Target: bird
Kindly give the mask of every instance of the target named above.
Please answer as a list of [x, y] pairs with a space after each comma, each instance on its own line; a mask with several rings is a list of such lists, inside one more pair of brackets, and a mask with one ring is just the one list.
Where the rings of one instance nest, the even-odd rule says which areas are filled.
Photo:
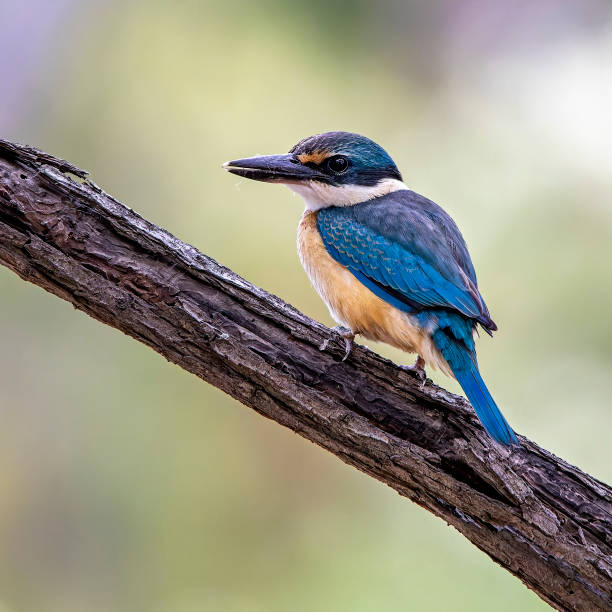
[[500, 411], [480, 374], [475, 345], [478, 327], [491, 335], [497, 328], [479, 291], [475, 270], [463, 237], [453, 219], [438, 204], [408, 188], [394, 161], [382, 147], [369, 138], [351, 132], [331, 131], [301, 139], [287, 154], [248, 157], [225, 162], [223, 168], [234, 175], [258, 181], [283, 184], [301, 196], [306, 205], [298, 226], [297, 239], [298, 256], [312, 284], [328, 308], [346, 342], [345, 360], [349, 356], [356, 334], [417, 355], [415, 364], [409, 367], [425, 382], [425, 366], [440, 370], [458, 381], [484, 428], [495, 441], [506, 446], [518, 446], [517, 437]]

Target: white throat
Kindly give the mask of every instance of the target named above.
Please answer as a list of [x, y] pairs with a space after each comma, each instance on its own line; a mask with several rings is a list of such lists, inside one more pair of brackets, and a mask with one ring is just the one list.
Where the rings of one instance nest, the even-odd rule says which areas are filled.
[[401, 180], [388, 178], [382, 180], [374, 186], [365, 186], [355, 185], [337, 186], [329, 185], [316, 181], [310, 181], [306, 183], [285, 183], [291, 190], [297, 193], [304, 199], [307, 209], [314, 211], [331, 206], [347, 206], [352, 205], [385, 195], [391, 192], [409, 189]]

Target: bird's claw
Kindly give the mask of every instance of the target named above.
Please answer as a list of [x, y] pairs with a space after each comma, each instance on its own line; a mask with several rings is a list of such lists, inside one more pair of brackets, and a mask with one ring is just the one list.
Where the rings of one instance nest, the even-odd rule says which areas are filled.
[[419, 355], [414, 364], [410, 366], [404, 365], [400, 366], [401, 369], [408, 371], [415, 375], [419, 379], [420, 383], [420, 387], [423, 388], [425, 384], [427, 378], [425, 368], [425, 363], [423, 359]]
[[[345, 342], [345, 353], [341, 361], [345, 361], [349, 356], [352, 350], [354, 343], [354, 339], [355, 335], [350, 329], [340, 326], [338, 326], [331, 329], [331, 331], [335, 332], [343, 338]], [[326, 350], [332, 337], [327, 337], [320, 346], [319, 350], [323, 351]]]
[[349, 356], [353, 348], [354, 342], [354, 335], [352, 334], [349, 336], [343, 336], [345, 341], [345, 353], [341, 361], [344, 362]]

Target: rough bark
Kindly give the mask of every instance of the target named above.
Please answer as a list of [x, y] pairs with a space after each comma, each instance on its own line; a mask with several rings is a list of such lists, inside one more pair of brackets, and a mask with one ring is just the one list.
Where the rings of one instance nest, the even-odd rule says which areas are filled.
[[[68, 163], [33, 149], [0, 140], [0, 261], [23, 278], [68, 301], [91, 316], [126, 333], [265, 416], [293, 430], [440, 517], [560, 611], [612, 609], [612, 489], [521, 436], [521, 448], [508, 450], [495, 444], [486, 435], [465, 401], [428, 382], [423, 388], [414, 376], [363, 347], [356, 347], [346, 362], [341, 361], [345, 346], [342, 338], [133, 212], [85, 179], [86, 173]], [[319, 348], [330, 337], [326, 350]]]

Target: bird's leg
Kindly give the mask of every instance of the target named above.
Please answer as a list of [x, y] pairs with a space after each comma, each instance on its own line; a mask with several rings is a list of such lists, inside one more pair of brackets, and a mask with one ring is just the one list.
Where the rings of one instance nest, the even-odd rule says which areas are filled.
[[343, 362], [348, 358], [353, 348], [355, 335], [352, 331], [345, 328], [340, 328], [344, 330], [343, 332], [340, 332], [345, 341], [345, 353], [342, 359]]
[[[344, 338], [345, 342], [345, 353], [342, 359], [342, 362], [346, 360], [350, 354], [354, 344], [355, 333], [351, 330], [342, 326], [338, 326], [331, 329], [331, 331], [336, 332]], [[331, 337], [325, 339], [321, 345], [320, 344], [319, 350], [323, 351], [327, 349]]]
[[415, 374], [417, 378], [421, 381], [421, 387], [423, 386], [426, 380], [425, 362], [422, 357], [418, 355], [417, 359], [412, 366], [400, 366], [403, 370], [409, 371]]

